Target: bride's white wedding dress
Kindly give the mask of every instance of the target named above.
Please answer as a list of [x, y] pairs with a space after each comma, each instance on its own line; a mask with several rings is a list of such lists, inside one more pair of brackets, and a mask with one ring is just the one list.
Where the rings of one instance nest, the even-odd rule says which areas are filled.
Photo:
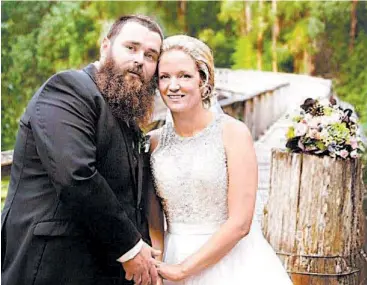
[[[227, 191], [228, 177], [225, 151], [222, 138], [222, 125], [225, 120], [234, 120], [225, 114], [215, 114], [215, 119], [203, 130], [192, 137], [184, 138], [177, 135], [171, 123], [167, 123], [162, 130], [158, 145], [152, 155], [151, 160], [157, 193], [161, 198], [167, 222], [167, 229], [164, 242], [164, 261], [170, 264], [177, 264], [198, 250], [227, 219]], [[164, 284], [207, 285], [247, 284], [252, 285], [285, 285], [292, 284], [278, 257], [263, 236], [259, 225], [254, 222], [248, 235], [238, 242], [236, 246], [223, 258], [219, 262], [198, 274], [180, 282], [170, 282], [166, 280]]]

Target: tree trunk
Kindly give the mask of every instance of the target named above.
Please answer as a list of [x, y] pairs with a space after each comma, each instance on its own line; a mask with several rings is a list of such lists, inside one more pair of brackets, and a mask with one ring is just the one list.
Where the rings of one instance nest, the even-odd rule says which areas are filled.
[[163, 7], [163, 1], [162, 0], [158, 0], [156, 3], [157, 8], [159, 8], [159, 9]]
[[309, 68], [308, 63], [309, 65], [309, 60], [310, 56], [308, 51], [305, 49], [303, 52], [303, 73], [305, 74], [309, 74]]
[[301, 51], [294, 55], [293, 64], [293, 69], [294, 67], [293, 73], [303, 73], [303, 72], [302, 68], [305, 55], [304, 56], [304, 51]]
[[349, 51], [352, 52], [354, 47], [354, 43], [356, 34], [357, 18], [357, 13], [356, 15], [357, 9], [358, 0], [352, 0], [351, 15], [351, 21], [350, 34]]
[[[308, 74], [312, 76], [316, 75], [315, 74], [315, 54], [311, 54], [308, 59]], [[316, 41], [314, 38], [312, 41], [312, 46], [315, 50], [316, 48]]]
[[303, 73], [308, 75], [312, 75], [314, 72], [315, 66], [314, 68], [313, 57], [307, 50], [304, 50], [303, 53]]
[[264, 235], [275, 250], [290, 274], [294, 285], [306, 285], [363, 284], [367, 268], [367, 263], [363, 255], [364, 231], [364, 217], [362, 209], [362, 202], [364, 190], [362, 179], [362, 164], [360, 160], [346, 160], [302, 154], [294, 154], [278, 150], [273, 150], [272, 155], [270, 185], [269, 199], [264, 211]]
[[263, 0], [259, 0], [259, 5], [258, 26], [257, 45], [257, 68], [258, 70], [262, 70], [262, 62], [263, 44], [263, 24], [264, 26], [263, 19]]
[[277, 54], [277, 41], [279, 33], [279, 20], [277, 14], [277, 0], [272, 0], [272, 10], [273, 20], [272, 39], [272, 68], [273, 72], [277, 72], [278, 71]]
[[245, 0], [245, 10], [246, 26], [246, 33], [247, 35], [251, 32], [252, 28], [251, 10], [251, 2], [247, 0]]
[[184, 34], [188, 32], [188, 29], [186, 19], [187, 1], [185, 0], [179, 0], [177, 3], [177, 9], [178, 21], [180, 28]]
[[243, 6], [243, 11], [241, 12], [242, 16], [242, 18], [241, 16], [239, 20], [240, 22], [239, 33], [240, 37], [245, 36], [247, 34], [246, 29], [246, 0], [245, 0], [242, 2]]

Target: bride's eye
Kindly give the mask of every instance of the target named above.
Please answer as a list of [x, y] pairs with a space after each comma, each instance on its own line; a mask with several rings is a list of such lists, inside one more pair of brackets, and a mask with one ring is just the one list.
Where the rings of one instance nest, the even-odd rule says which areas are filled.
[[168, 75], [163, 75], [159, 76], [159, 79], [162, 80], [163, 79], [167, 79], [168, 77]]
[[192, 76], [188, 74], [184, 74], [182, 75], [181, 76], [181, 77], [187, 79], [192, 78]]

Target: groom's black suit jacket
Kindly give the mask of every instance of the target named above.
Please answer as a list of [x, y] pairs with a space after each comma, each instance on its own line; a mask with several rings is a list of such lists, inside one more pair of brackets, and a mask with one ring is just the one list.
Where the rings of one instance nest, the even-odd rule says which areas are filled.
[[94, 82], [95, 67], [91, 64], [83, 70], [71, 70], [59, 73], [50, 78], [34, 95], [21, 119], [15, 147], [8, 194], [2, 215], [2, 285], [97, 284], [131, 284], [124, 280], [124, 273], [121, 264], [115, 260], [132, 248], [142, 237], [148, 242], [148, 230], [144, 210], [146, 185], [151, 183], [149, 163], [144, 165], [143, 160], [149, 161], [149, 157], [143, 158], [132, 145], [135, 132], [124, 123], [114, 117]]

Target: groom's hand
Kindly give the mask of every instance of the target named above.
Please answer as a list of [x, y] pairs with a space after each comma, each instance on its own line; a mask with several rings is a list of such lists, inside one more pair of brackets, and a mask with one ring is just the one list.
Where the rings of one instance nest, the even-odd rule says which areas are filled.
[[148, 245], [144, 243], [143, 247], [137, 255], [133, 258], [121, 264], [126, 272], [125, 279], [130, 280], [134, 280], [136, 285], [155, 285], [157, 282], [158, 274], [153, 262], [153, 257], [161, 254], [161, 252], [156, 250], [152, 248]]

